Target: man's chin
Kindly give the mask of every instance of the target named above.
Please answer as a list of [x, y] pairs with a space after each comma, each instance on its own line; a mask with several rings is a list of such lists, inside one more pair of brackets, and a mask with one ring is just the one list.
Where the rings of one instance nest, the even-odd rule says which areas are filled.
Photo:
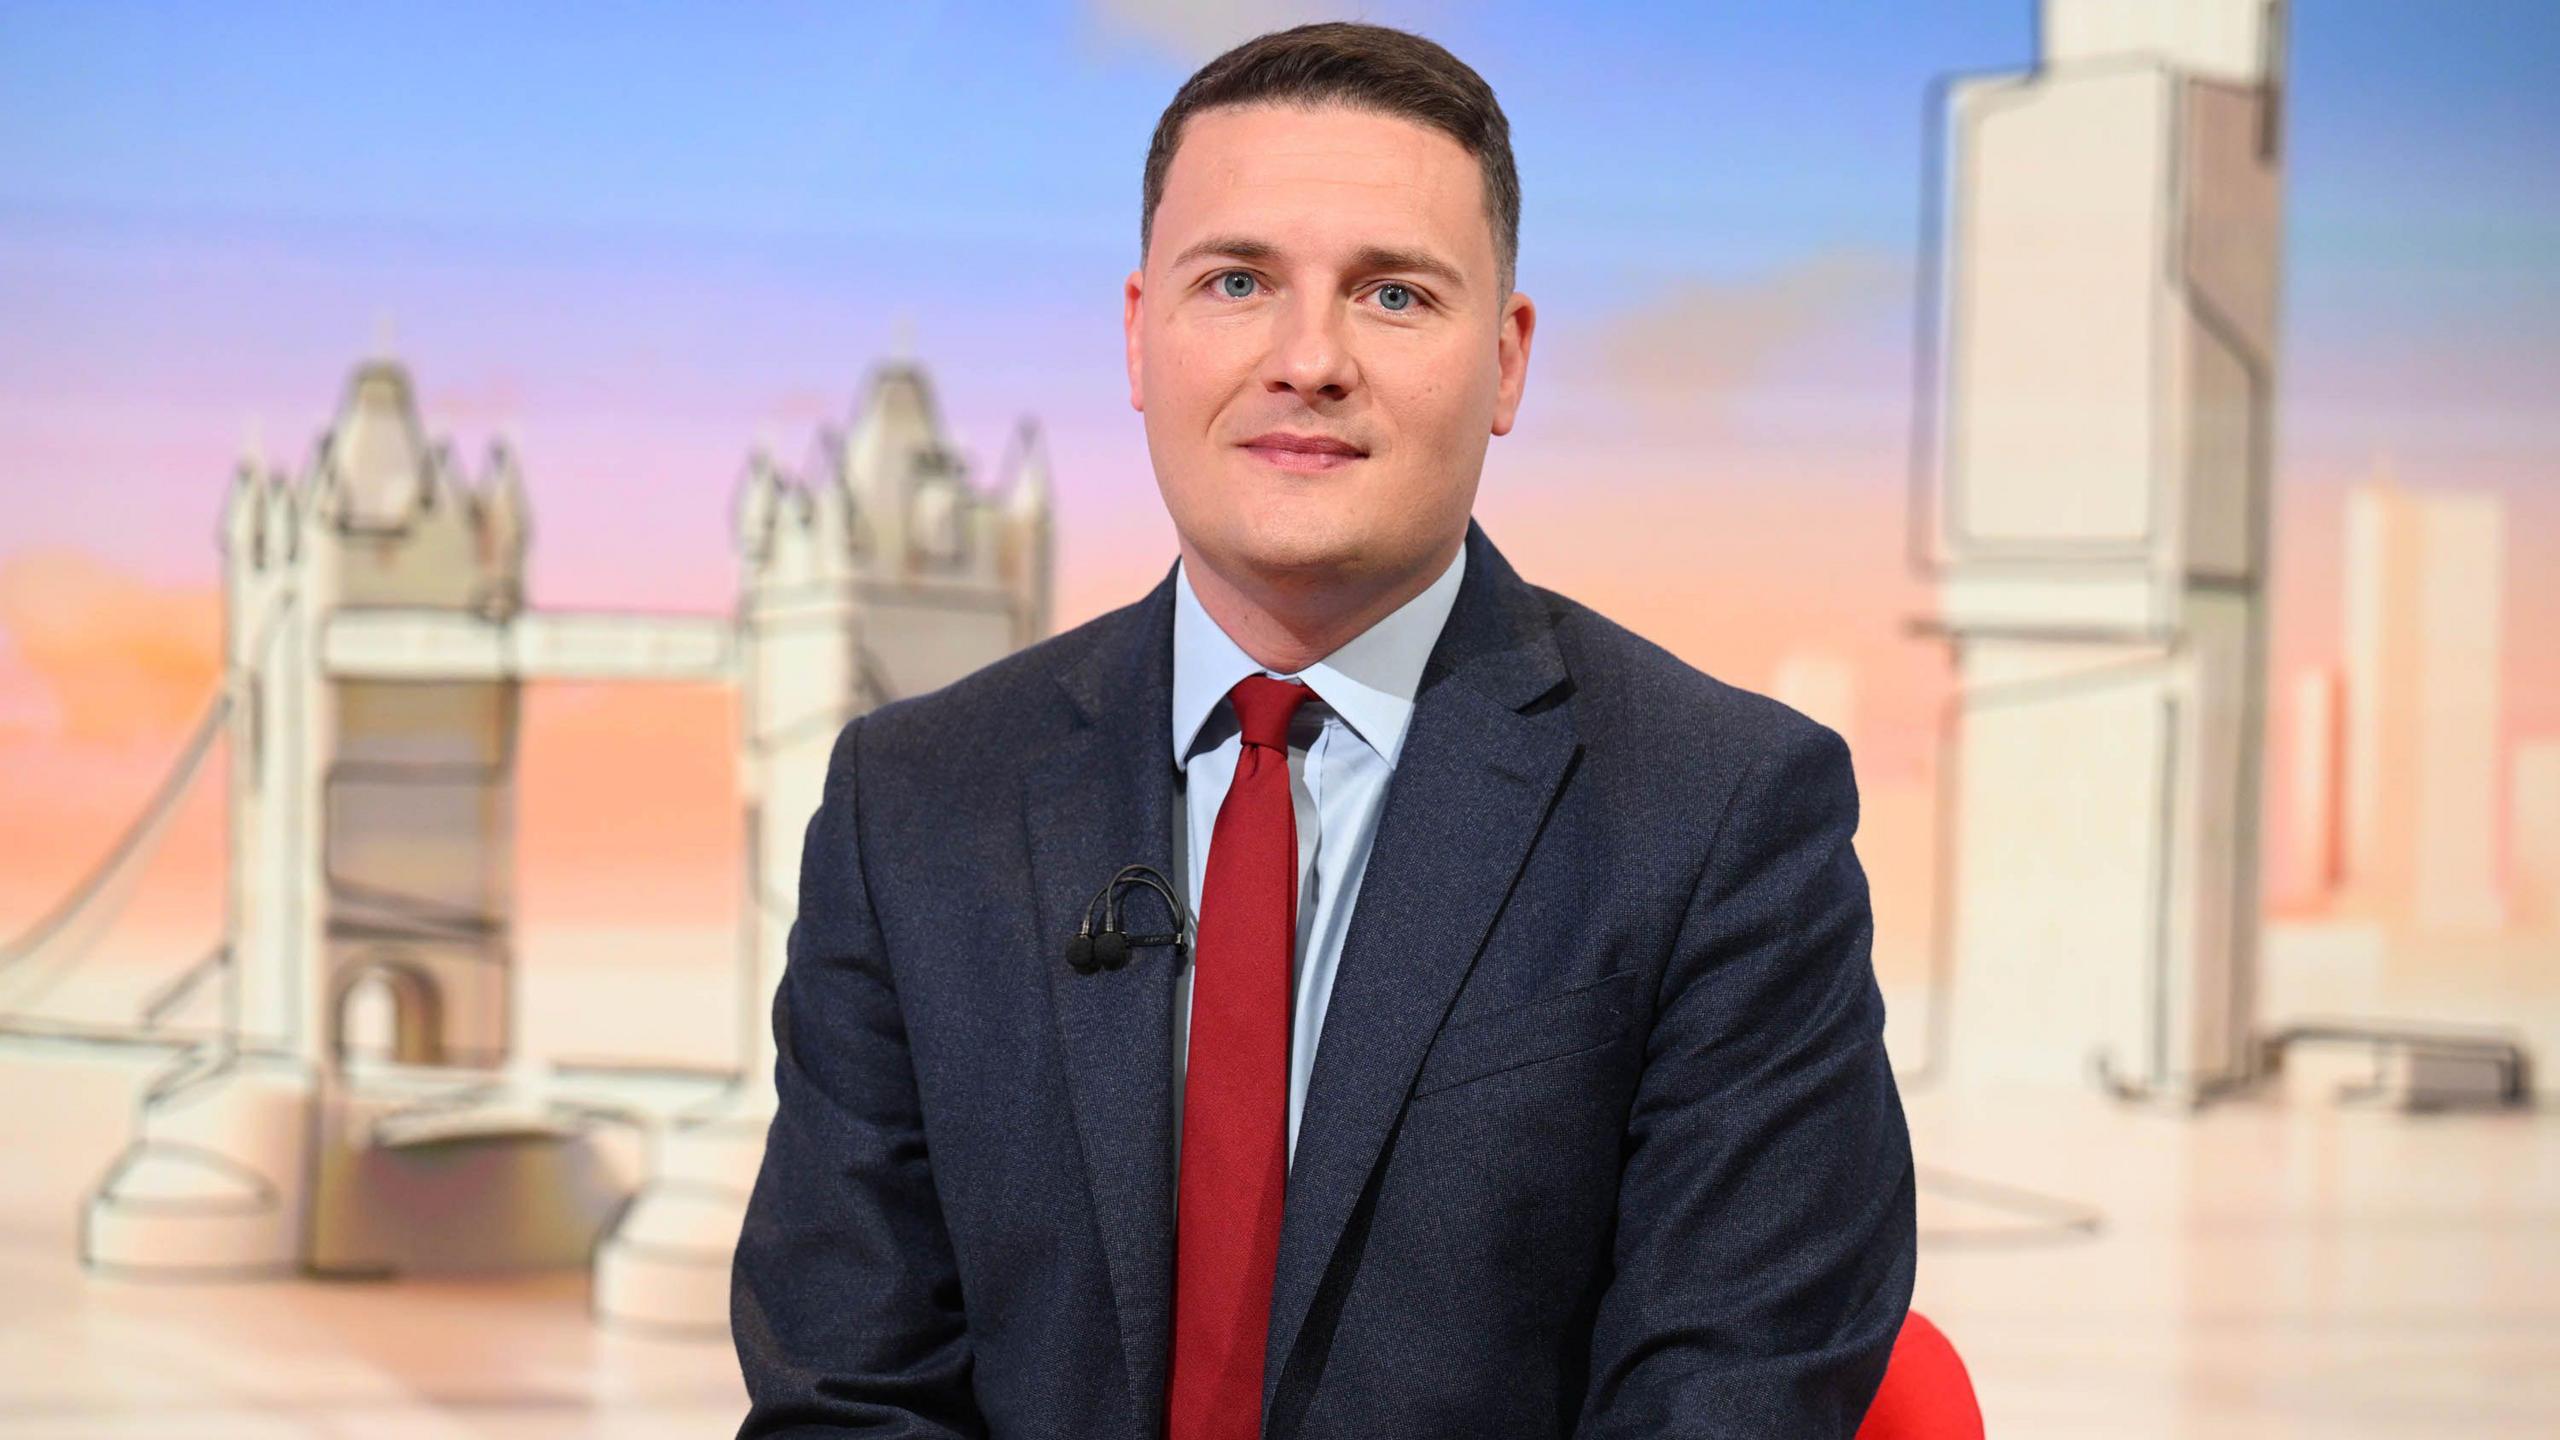
[[1200, 562], [1212, 566], [1228, 587], [1275, 602], [1284, 596], [1314, 596], [1356, 588], [1367, 573], [1363, 553], [1355, 547], [1303, 537], [1236, 536], [1214, 550], [1196, 546]]
[[1371, 561], [1372, 546], [1358, 533], [1338, 527], [1285, 527], [1271, 526], [1238, 537], [1231, 553], [1236, 562], [1268, 580], [1302, 583], [1337, 579], [1363, 572]]

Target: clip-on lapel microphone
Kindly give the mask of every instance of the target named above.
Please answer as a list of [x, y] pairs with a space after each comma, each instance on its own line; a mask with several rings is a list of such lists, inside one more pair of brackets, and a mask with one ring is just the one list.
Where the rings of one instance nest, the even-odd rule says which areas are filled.
[[[1124, 865], [1088, 903], [1080, 928], [1067, 944], [1067, 960], [1078, 975], [1123, 968], [1133, 948], [1172, 946], [1176, 973], [1182, 968], [1187, 951], [1188, 916], [1179, 894], [1159, 871], [1145, 864]], [[1155, 890], [1163, 899], [1176, 928], [1169, 934], [1130, 935], [1121, 928], [1119, 908], [1122, 889], [1134, 883]], [[1097, 907], [1103, 912], [1100, 929], [1096, 931], [1094, 920]]]

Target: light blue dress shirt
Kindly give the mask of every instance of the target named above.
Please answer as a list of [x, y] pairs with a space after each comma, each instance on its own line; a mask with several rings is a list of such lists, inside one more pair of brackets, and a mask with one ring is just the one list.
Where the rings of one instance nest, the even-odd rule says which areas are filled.
[[[1177, 564], [1171, 727], [1173, 763], [1182, 773], [1182, 801], [1174, 806], [1173, 856], [1188, 877], [1188, 904], [1197, 915], [1216, 818], [1232, 780], [1242, 740], [1227, 692], [1249, 674], [1303, 681], [1317, 692], [1293, 716], [1289, 758], [1299, 877], [1298, 933], [1294, 942], [1287, 1141], [1292, 1158], [1330, 993], [1385, 793], [1412, 714], [1423, 668], [1454, 603], [1464, 570], [1463, 544], [1439, 578], [1398, 608], [1305, 670], [1282, 676], [1253, 661], [1206, 613], [1191, 586], [1186, 564]], [[1178, 1167], [1193, 967], [1185, 966], [1177, 979], [1174, 1009], [1174, 1145]]]

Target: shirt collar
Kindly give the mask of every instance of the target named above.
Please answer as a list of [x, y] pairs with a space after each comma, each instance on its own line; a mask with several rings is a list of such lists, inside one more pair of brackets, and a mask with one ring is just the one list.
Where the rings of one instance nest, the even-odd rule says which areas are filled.
[[1242, 651], [1201, 605], [1191, 585], [1186, 562], [1178, 562], [1171, 720], [1173, 764], [1183, 766], [1203, 726], [1239, 680], [1257, 673], [1304, 681], [1357, 735], [1393, 767], [1413, 710], [1424, 666], [1454, 603], [1463, 575], [1466, 548], [1463, 543], [1439, 577], [1398, 608], [1306, 669], [1287, 676], [1268, 670]]

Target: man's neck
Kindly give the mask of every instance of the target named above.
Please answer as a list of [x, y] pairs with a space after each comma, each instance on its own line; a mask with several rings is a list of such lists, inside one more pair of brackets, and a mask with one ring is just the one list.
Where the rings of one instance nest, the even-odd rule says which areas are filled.
[[1464, 540], [1461, 534], [1415, 571], [1376, 584], [1356, 586], [1333, 581], [1298, 586], [1275, 584], [1247, 574], [1240, 582], [1216, 570], [1185, 542], [1180, 545], [1185, 574], [1204, 611], [1253, 661], [1278, 674], [1295, 674], [1334, 652], [1418, 595], [1446, 571]]

